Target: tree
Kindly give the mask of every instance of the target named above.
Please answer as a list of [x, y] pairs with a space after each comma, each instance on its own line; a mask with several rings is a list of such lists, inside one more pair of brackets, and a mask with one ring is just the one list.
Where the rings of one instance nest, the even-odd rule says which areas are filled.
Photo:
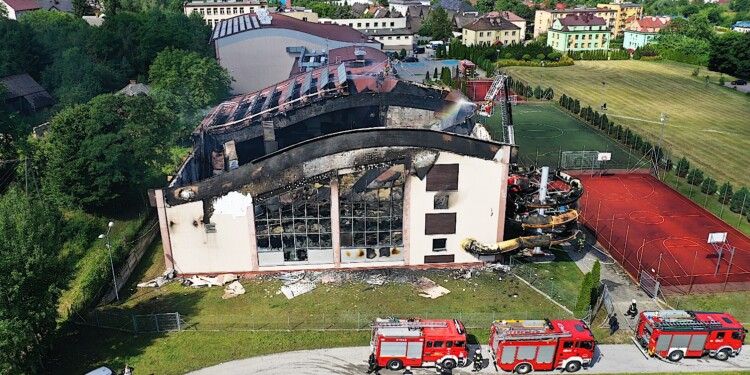
[[78, 18], [91, 14], [91, 7], [88, 2], [87, 0], [72, 0], [73, 12], [74, 15]]
[[419, 32], [420, 35], [429, 36], [436, 40], [447, 40], [452, 37], [452, 31], [451, 22], [446, 11], [440, 5], [438, 7], [430, 11], [426, 19], [425, 19]]
[[601, 263], [597, 259], [592, 267], [591, 276], [592, 274], [591, 280], [592, 284], [591, 293], [591, 304], [595, 304], [598, 299], [598, 295], [601, 276]]
[[94, 98], [90, 102], [63, 110], [51, 120], [49, 134], [44, 141], [42, 152], [47, 161], [45, 188], [59, 203], [69, 206], [80, 206], [89, 210], [102, 208], [112, 204], [122, 204], [136, 192], [141, 192], [155, 178], [160, 175], [160, 167], [169, 161], [168, 147], [175, 139], [175, 118], [171, 111], [159, 107], [152, 97], [142, 95], [134, 97], [106, 94]]
[[690, 169], [690, 164], [687, 158], [686, 157], [682, 157], [677, 163], [675, 172], [678, 177], [685, 177], [688, 173]]
[[690, 170], [690, 171], [687, 175], [687, 182], [693, 185], [700, 185], [704, 178], [703, 172], [698, 168], [694, 168]]
[[226, 69], [220, 66], [215, 59], [201, 56], [197, 52], [168, 48], [157, 55], [149, 71], [150, 80], [153, 96], [168, 106], [174, 112], [178, 114], [184, 126], [191, 128], [202, 114], [200, 110], [229, 95], [231, 79]]
[[593, 281], [592, 273], [588, 271], [585, 275], [581, 283], [581, 287], [577, 301], [575, 307], [575, 312], [580, 313], [588, 310], [588, 309], [591, 304], [591, 292]]
[[428, 83], [429, 83], [430, 79], [430, 75], [429, 71], [427, 71], [425, 77], [425, 82]]
[[725, 182], [720, 186], [718, 190], [719, 200], [722, 204], [726, 204], [729, 203], [733, 195], [732, 187], [731, 183], [727, 182]]
[[400, 51], [399, 55], [402, 60], [406, 57], [407, 53], [406, 49], [404, 48], [403, 47]]
[[709, 177], [705, 179], [701, 185], [701, 191], [706, 194], [708, 195], [712, 195], [716, 193], [717, 189], [717, 185], [716, 181], [712, 178]]
[[0, 3], [0, 19], [7, 19], [8, 17], [8, 11], [4, 3]]
[[738, 213], [742, 212], [743, 214], [748, 212], [747, 207], [750, 203], [750, 199], [747, 199], [750, 194], [750, 190], [744, 187], [743, 187], [734, 193], [730, 201], [730, 210], [733, 212]]
[[433, 76], [436, 80], [438, 77], [438, 72], [437, 67], [434, 68]]
[[573, 112], [574, 114], [578, 114], [580, 111], [580, 103], [578, 99], [575, 99], [573, 106]]
[[12, 187], [6, 194], [0, 197], [0, 233], [0, 282], [2, 293], [0, 300], [0, 374], [21, 374], [37, 372], [44, 352], [48, 349], [50, 335], [56, 328], [57, 304], [65, 273], [62, 261], [59, 255], [62, 217], [59, 213], [35, 199], [31, 199]]
[[538, 85], [534, 88], [533, 92], [534, 98], [538, 100], [542, 98], [542, 94], [543, 94], [542, 88]]

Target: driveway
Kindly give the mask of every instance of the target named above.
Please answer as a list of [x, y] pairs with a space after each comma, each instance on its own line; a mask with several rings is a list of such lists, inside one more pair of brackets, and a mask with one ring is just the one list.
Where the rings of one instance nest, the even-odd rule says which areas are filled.
[[[248, 375], [253, 374], [276, 375], [292, 375], [307, 374], [312, 375], [331, 374], [360, 375], [366, 372], [369, 347], [354, 347], [290, 352], [250, 358], [228, 362], [189, 373], [191, 375]], [[668, 373], [684, 372], [733, 371], [747, 370], [750, 366], [750, 345], [745, 345], [740, 356], [723, 362], [708, 358], [698, 359], [684, 359], [678, 363], [671, 363], [652, 358], [647, 360], [635, 345], [600, 345], [599, 357], [592, 367], [580, 373], [586, 374], [647, 373], [659, 372]], [[433, 368], [413, 369], [415, 375], [436, 374]], [[454, 370], [454, 374], [470, 374], [471, 367]], [[491, 365], [480, 372], [484, 373], [495, 373], [495, 368]], [[382, 370], [382, 375], [399, 375], [402, 373]], [[484, 354], [485, 358], [490, 357], [485, 348]]]

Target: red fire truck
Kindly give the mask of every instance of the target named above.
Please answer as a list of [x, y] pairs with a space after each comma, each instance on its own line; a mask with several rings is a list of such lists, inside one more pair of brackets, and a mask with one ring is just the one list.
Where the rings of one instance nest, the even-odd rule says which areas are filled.
[[535, 370], [546, 370], [563, 369], [568, 372], [575, 372], [590, 365], [595, 351], [595, 340], [591, 331], [583, 321], [575, 320], [501, 320], [493, 322], [489, 344], [491, 353], [497, 366], [504, 371], [514, 371], [520, 374], [525, 374]]
[[415, 318], [405, 319], [390, 318], [392, 319], [378, 319], [371, 324], [372, 329], [371, 348], [376, 357], [377, 365], [392, 370], [398, 370], [406, 366], [419, 367], [433, 365], [437, 363], [446, 368], [454, 368], [458, 366], [463, 366], [467, 363], [466, 332], [463, 323], [457, 320], [432, 320]]
[[718, 312], [698, 312], [678, 310], [664, 310], [660, 311], [644, 311], [640, 313], [634, 340], [644, 352], [651, 356], [657, 356], [675, 362], [679, 361], [684, 357], [701, 357], [705, 355], [724, 361], [730, 357], [738, 355], [743, 344], [747, 331], [736, 319], [729, 314]]

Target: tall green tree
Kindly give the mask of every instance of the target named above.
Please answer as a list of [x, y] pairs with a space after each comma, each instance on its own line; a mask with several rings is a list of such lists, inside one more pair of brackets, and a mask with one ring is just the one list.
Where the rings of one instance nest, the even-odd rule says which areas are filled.
[[436, 40], [447, 40], [452, 37], [452, 31], [451, 22], [445, 9], [440, 6], [430, 11], [426, 19], [425, 19], [419, 32], [420, 35], [429, 36]]
[[747, 207], [750, 206], [750, 191], [745, 187], [741, 187], [738, 191], [734, 193], [730, 201], [730, 210], [733, 212], [738, 213], [742, 212], [744, 214], [749, 213]]
[[593, 281], [592, 272], [587, 272], [582, 280], [578, 298], [575, 307], [575, 312], [582, 312], [587, 311], [591, 303], [591, 292]]
[[727, 182], [725, 182], [720, 186], [718, 191], [719, 195], [719, 200], [722, 204], [726, 204], [730, 202], [732, 198], [733, 194], [732, 187], [731, 183]]
[[601, 264], [599, 260], [596, 260], [592, 268], [591, 275], [591, 296], [590, 300], [592, 305], [595, 304], [598, 299], [599, 295], [599, 287], [601, 280]]
[[686, 177], [690, 169], [690, 164], [687, 158], [685, 157], [681, 157], [683, 158], [679, 159], [676, 165], [676, 170], [675, 172], [677, 176], [682, 177]]
[[39, 372], [42, 358], [48, 347], [50, 335], [56, 327], [57, 302], [64, 277], [64, 268], [59, 255], [62, 217], [57, 212], [35, 199], [30, 199], [13, 187], [0, 198], [0, 234], [0, 329], [0, 374], [26, 374]]
[[126, 202], [136, 192], [142, 192], [159, 174], [160, 167], [169, 160], [168, 148], [174, 142], [175, 120], [172, 112], [161, 108], [153, 98], [143, 95], [134, 97], [106, 94], [94, 98], [90, 102], [63, 110], [52, 119], [49, 133], [41, 150], [47, 162], [45, 189], [62, 204], [92, 210], [103, 208], [113, 204]]
[[716, 181], [712, 178], [708, 177], [702, 182], [701, 187], [701, 191], [706, 194], [708, 195], [712, 195], [716, 193], [717, 191], [717, 185]]
[[78, 18], [91, 14], [92, 9], [87, 0], [72, 0], [73, 14]]
[[704, 175], [702, 171], [698, 168], [695, 168], [691, 169], [686, 178], [688, 183], [689, 183], [696, 186], [701, 184], [701, 183], [704, 179]]
[[157, 55], [149, 71], [150, 81], [153, 96], [168, 106], [170, 110], [178, 114], [181, 122], [192, 130], [195, 125], [196, 117], [201, 115], [200, 110], [229, 95], [231, 79], [225, 68], [221, 67], [214, 58], [203, 57], [197, 52], [168, 48]]

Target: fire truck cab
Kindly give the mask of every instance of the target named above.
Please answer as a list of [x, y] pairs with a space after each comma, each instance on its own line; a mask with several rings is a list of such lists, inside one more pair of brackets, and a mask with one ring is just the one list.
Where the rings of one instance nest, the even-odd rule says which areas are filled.
[[679, 361], [684, 357], [700, 357], [708, 355], [722, 361], [739, 354], [746, 336], [747, 330], [730, 314], [718, 312], [698, 312], [678, 310], [662, 310], [660, 311], [645, 311], [641, 312], [636, 328], [634, 340], [644, 352], [651, 356], [657, 356], [675, 362]]
[[376, 357], [377, 365], [392, 370], [399, 370], [406, 366], [416, 367], [431, 366], [437, 363], [446, 368], [454, 368], [458, 366], [463, 366], [467, 363], [466, 332], [463, 323], [457, 320], [432, 320], [415, 318], [405, 319], [390, 318], [392, 319], [377, 319], [371, 325], [372, 329], [371, 348]]
[[525, 374], [535, 370], [546, 370], [563, 369], [568, 372], [575, 372], [583, 367], [587, 367], [591, 364], [595, 351], [595, 340], [591, 331], [583, 321], [575, 320], [500, 320], [493, 322], [489, 343], [494, 360], [499, 368], [505, 371], [513, 371], [520, 374]]

